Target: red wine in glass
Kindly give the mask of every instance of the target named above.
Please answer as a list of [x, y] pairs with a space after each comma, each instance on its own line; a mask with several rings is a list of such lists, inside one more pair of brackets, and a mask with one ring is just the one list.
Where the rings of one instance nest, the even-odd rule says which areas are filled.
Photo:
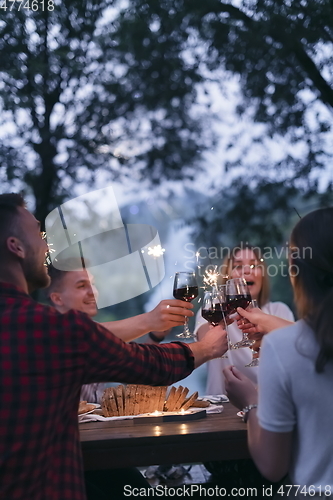
[[[236, 312], [238, 307], [247, 308], [251, 302], [251, 297], [245, 278], [235, 278], [227, 281], [226, 288], [227, 304], [230, 315]], [[248, 339], [247, 335], [243, 332], [242, 340], [234, 344], [231, 348], [236, 349], [244, 347], [250, 347], [253, 345], [254, 341]]]
[[251, 296], [249, 293], [247, 294], [227, 295], [227, 307], [230, 315], [236, 312], [238, 307], [243, 307], [241, 308], [246, 309], [251, 302]]
[[221, 304], [211, 304], [213, 305], [209, 308], [203, 308], [202, 311], [202, 317], [205, 319], [214, 326], [217, 326], [222, 320], [223, 322], [223, 310]]
[[[173, 291], [174, 298], [182, 300], [187, 302], [191, 302], [195, 298], [198, 296], [198, 285], [195, 276], [193, 272], [176, 272], [175, 277]], [[178, 337], [183, 338], [190, 338], [193, 336], [190, 331], [188, 327], [188, 318], [189, 317], [185, 316], [184, 327], [183, 332], [177, 335]]]
[[198, 296], [198, 287], [196, 286], [190, 286], [186, 287], [174, 289], [173, 294], [174, 298], [190, 302], [195, 298]]
[[[216, 326], [223, 322], [227, 333], [228, 341], [229, 346], [229, 338], [226, 320], [227, 315], [226, 308], [227, 305], [225, 291], [225, 286], [222, 286], [212, 291], [205, 291], [204, 293], [202, 309], [201, 313], [203, 318], [207, 320], [211, 325]], [[228, 358], [226, 353], [220, 357], [224, 358]]]

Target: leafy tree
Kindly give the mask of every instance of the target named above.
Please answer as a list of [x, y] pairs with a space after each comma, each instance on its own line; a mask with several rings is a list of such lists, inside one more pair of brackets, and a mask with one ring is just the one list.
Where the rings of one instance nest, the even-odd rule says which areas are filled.
[[[267, 134], [289, 134], [292, 141], [308, 140], [308, 160], [321, 166], [319, 137], [330, 129], [332, 120], [333, 92], [330, 71], [332, 67], [333, 21], [333, 7], [330, 0], [244, 0], [240, 2], [222, 2], [218, 0], [199, 1], [165, 0], [158, 2], [151, 0], [133, 0], [119, 16], [115, 40], [121, 50], [130, 54], [139, 76], [138, 62], [151, 71], [156, 70], [156, 79], [168, 77], [172, 87], [177, 78], [172, 78], [172, 71], [157, 71], [162, 67], [158, 60], [163, 58], [166, 63], [170, 56], [168, 49], [178, 50], [177, 56], [192, 64], [193, 70], [192, 85], [207, 69], [205, 81], [222, 67], [225, 72], [238, 75], [244, 100], [238, 108], [240, 114], [250, 107], [254, 109], [253, 120], [267, 124]], [[298, 175], [307, 175], [311, 165], [293, 162]], [[308, 123], [308, 110], [312, 107], [319, 113], [314, 119], [316, 125]], [[171, 46], [174, 39], [180, 40], [181, 45]], [[324, 105], [319, 112], [318, 101]], [[223, 80], [223, 74], [218, 73], [217, 77]], [[126, 40], [126, 52], [123, 44]]]
[[[114, 180], [128, 175], [139, 180], [146, 179], [156, 184], [163, 178], [177, 179], [196, 177], [202, 150], [213, 148], [216, 138], [210, 123], [216, 118], [210, 106], [216, 97], [211, 86], [218, 83], [223, 93], [235, 74], [242, 93], [237, 108], [241, 120], [255, 121], [265, 125], [254, 137], [256, 144], [271, 142], [284, 152], [276, 159], [267, 154], [253, 161], [239, 135], [232, 135], [220, 163], [225, 171], [235, 172], [222, 213], [214, 211], [232, 231], [251, 226], [254, 232], [263, 231], [262, 214], [275, 213], [276, 221], [267, 215], [269, 231], [262, 234], [260, 238], [279, 237], [280, 217], [289, 214], [295, 193], [313, 196], [317, 191], [320, 172], [329, 163], [333, 96], [331, 83], [332, 7], [331, 0], [243, 0], [239, 2], [167, 0], [132, 0], [128, 3], [105, 0], [55, 0], [53, 11], [6, 11], [0, 22], [0, 54], [2, 121], [13, 118], [15, 125], [2, 140], [0, 154], [2, 179], [23, 181], [36, 198], [36, 215], [42, 219], [56, 205], [68, 197], [73, 184], [83, 180], [93, 182], [95, 173], [103, 167]], [[225, 178], [224, 173], [211, 188], [211, 195], [218, 196]], [[243, 199], [254, 208], [241, 211]], [[331, 202], [332, 189], [329, 185], [328, 196], [321, 203]], [[235, 152], [232, 158], [228, 158], [228, 150]]]
[[[41, 220], [56, 206], [70, 196], [74, 184], [83, 181], [93, 183], [96, 172], [104, 168], [112, 181], [122, 179], [128, 175], [139, 180], [148, 178], [157, 183], [164, 178], [178, 179], [191, 173], [185, 168], [194, 163], [204, 134], [199, 120], [190, 116], [189, 109], [195, 93], [192, 83], [200, 78], [178, 55], [182, 42], [182, 36], [168, 42], [163, 68], [156, 67], [157, 80], [154, 71], [150, 76], [144, 60], [139, 63], [140, 72], [133, 70], [133, 59], [124, 39], [122, 44], [115, 42], [118, 24], [108, 20], [113, 13], [113, 0], [55, 0], [53, 10], [40, 8], [36, 11], [15, 8], [0, 11], [0, 102], [2, 109], [1, 123], [6, 130], [0, 145], [0, 176], [2, 183], [23, 184], [36, 201], [35, 215]], [[128, 158], [118, 147], [124, 141], [128, 150], [134, 149], [134, 156]], [[183, 80], [184, 73], [193, 73], [190, 81]], [[151, 49], [147, 47], [143, 57], [148, 60]], [[170, 84], [174, 74], [178, 76], [175, 85]], [[134, 31], [129, 35], [135, 38], [138, 34]]]
[[[227, 233], [231, 240], [256, 238], [260, 243], [280, 241], [297, 204], [302, 197], [313, 198], [318, 192], [322, 172], [331, 162], [333, 92], [332, 83], [333, 6], [331, 0], [243, 0], [239, 2], [214, 0], [188, 2], [184, 0], [133, 0], [118, 16], [115, 42], [126, 57], [130, 57], [132, 74], [140, 81], [141, 70], [156, 74], [156, 82], [172, 74], [169, 69], [166, 74], [159, 70], [167, 60], [169, 41], [181, 40], [181, 48], [176, 56], [190, 64], [196, 77], [192, 77], [192, 84], [209, 100], [222, 99], [232, 77], [236, 75], [242, 93], [237, 108], [240, 120], [247, 119], [250, 129], [254, 121], [265, 126], [252, 136], [255, 145], [271, 146], [279, 152], [273, 156], [264, 147], [254, 158], [240, 133], [232, 134], [221, 155], [222, 174], [216, 171], [209, 190], [215, 209], [210, 211], [211, 203], [207, 204], [190, 223], [198, 222], [197, 230], [206, 242], [216, 240], [218, 233], [225, 239]], [[326, 182], [326, 192], [317, 196], [315, 206], [333, 202], [332, 183]], [[212, 93], [212, 84], [218, 82], [223, 96]], [[226, 182], [226, 174], [234, 172], [230, 186]], [[169, 79], [170, 85], [176, 85], [178, 80], [174, 77]]]

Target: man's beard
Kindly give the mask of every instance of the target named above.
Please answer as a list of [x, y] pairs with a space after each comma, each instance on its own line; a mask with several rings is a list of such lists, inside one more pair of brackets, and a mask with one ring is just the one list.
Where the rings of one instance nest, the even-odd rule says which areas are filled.
[[26, 281], [27, 281], [29, 292], [30, 293], [35, 290], [49, 286], [51, 280], [48, 274], [44, 263], [37, 262], [31, 249], [29, 247], [28, 252], [28, 256], [22, 265]]

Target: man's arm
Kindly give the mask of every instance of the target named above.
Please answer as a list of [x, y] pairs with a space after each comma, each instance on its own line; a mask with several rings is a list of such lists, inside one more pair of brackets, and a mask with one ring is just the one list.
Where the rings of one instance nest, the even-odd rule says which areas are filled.
[[151, 331], [160, 332], [159, 338], [162, 340], [172, 327], [182, 325], [186, 316], [190, 317], [195, 314], [191, 311], [193, 305], [184, 301], [173, 299], [168, 299], [160, 302], [152, 311], [122, 320], [107, 322], [101, 324], [115, 335], [126, 342], [133, 340]]
[[217, 325], [219, 326], [209, 328], [204, 337], [199, 341], [194, 343], [188, 344], [194, 356], [194, 362], [195, 368], [208, 361], [222, 356], [226, 352], [228, 348], [228, 344], [226, 332], [221, 325]]
[[[148, 384], [153, 385], [169, 385], [189, 375], [194, 368], [211, 359], [221, 356], [227, 349], [226, 333], [220, 325], [211, 329], [202, 341], [190, 344], [178, 342], [164, 344], [160, 346], [134, 343], [126, 343], [98, 324], [93, 322], [85, 315], [72, 310], [68, 313], [64, 314], [62, 320], [71, 323], [71, 316], [76, 327], [72, 336], [75, 340], [77, 353], [83, 356], [80, 360], [82, 367], [82, 384], [111, 380], [119, 382]], [[84, 342], [80, 342], [80, 336], [84, 336]], [[77, 349], [77, 345], [82, 346], [83, 351]], [[71, 329], [67, 326], [64, 330]]]

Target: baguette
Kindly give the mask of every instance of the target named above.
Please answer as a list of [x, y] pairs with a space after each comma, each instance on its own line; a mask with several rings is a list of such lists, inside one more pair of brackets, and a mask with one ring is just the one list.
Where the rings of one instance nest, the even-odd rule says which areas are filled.
[[[177, 388], [173, 386], [170, 388], [168, 396], [166, 397], [168, 386], [163, 386], [155, 387], [143, 385], [129, 384], [125, 388], [123, 384], [105, 389], [102, 398], [102, 413], [105, 417], [122, 416], [128, 416], [165, 411], [174, 411], [185, 410], [192, 406], [196, 406], [205, 407], [209, 405], [209, 402], [203, 401], [197, 401], [198, 393], [196, 392], [186, 399], [189, 389], [181, 386]], [[87, 402], [80, 402], [80, 406], [79, 410], [84, 414], [87, 410]], [[94, 409], [95, 405], [88, 405], [89, 409]]]
[[181, 410], [186, 410], [192, 406], [193, 402], [197, 400], [198, 396], [198, 392], [195, 392], [186, 400], [185, 401], [181, 407]]
[[184, 402], [189, 391], [189, 389], [185, 387], [182, 392], [174, 408], [174, 411], [178, 411], [181, 407]]
[[173, 386], [172, 386], [164, 406], [165, 411], [172, 411], [173, 406], [176, 392], [176, 388]]

